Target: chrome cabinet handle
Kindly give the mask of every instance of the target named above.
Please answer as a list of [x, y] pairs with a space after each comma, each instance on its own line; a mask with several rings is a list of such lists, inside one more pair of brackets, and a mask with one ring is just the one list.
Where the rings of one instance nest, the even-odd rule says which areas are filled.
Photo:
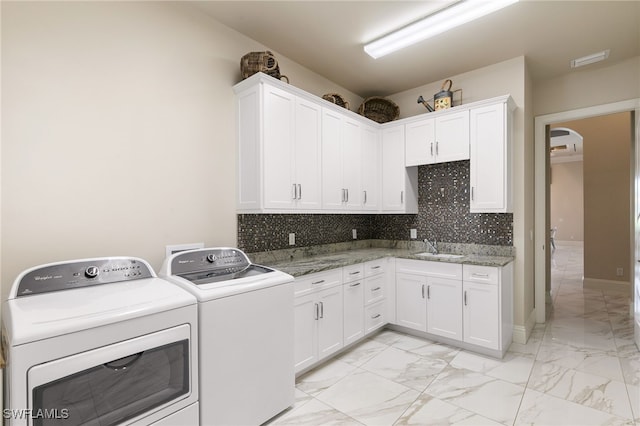
[[360, 273], [360, 271], [353, 271], [355, 272], [350, 272], [349, 275], [356, 275]]
[[483, 273], [472, 273], [472, 277], [485, 278], [489, 278], [489, 274]]
[[433, 158], [433, 142], [431, 142], [430, 145], [430, 153]]
[[313, 285], [321, 284], [325, 282], [324, 278], [323, 280], [315, 281], [317, 282], [312, 282], [312, 286]]
[[401, 194], [400, 200], [401, 198], [401, 204], [405, 203], [404, 202], [404, 191], [401, 191], [401, 192], [400, 196]]
[[358, 282], [357, 283], [351, 284], [350, 287], [356, 287], [360, 285], [362, 283]]
[[292, 185], [292, 199], [295, 200], [297, 199], [297, 187], [295, 183], [293, 184]]
[[474, 188], [472, 185], [471, 190], [471, 199], [473, 202], [474, 198]]
[[319, 319], [319, 307], [318, 303], [314, 303], [314, 319], [317, 320]]
[[345, 189], [346, 193], [346, 200], [344, 201], [348, 202], [349, 200], [349, 194], [348, 189], [349, 188]]
[[318, 303], [320, 304], [320, 317], [321, 319], [324, 318], [324, 315], [323, 302]]
[[378, 269], [382, 266], [379, 265], [375, 265], [377, 266], [372, 266], [371, 269]]
[[302, 199], [302, 195], [301, 184], [296, 185], [298, 186], [298, 200], [301, 200]]
[[436, 141], [436, 156], [440, 155], [439, 154], [439, 143], [440, 142]]
[[363, 204], [366, 204], [367, 202], [367, 191], [365, 191], [367, 190], [363, 191], [363, 196], [364, 200]]
[[425, 286], [423, 283], [421, 291], [422, 295], [423, 300], [425, 297]]
[[378, 318], [382, 315], [381, 314], [377, 314], [375, 315], [374, 315], [370, 318], [374, 319]]
[[464, 291], [464, 305], [467, 306], [467, 291]]
[[372, 292], [373, 292], [377, 291], [381, 289], [381, 287], [377, 287], [373, 289], [372, 288]]
[[427, 286], [427, 299], [430, 299], [430, 286], [431, 285]]

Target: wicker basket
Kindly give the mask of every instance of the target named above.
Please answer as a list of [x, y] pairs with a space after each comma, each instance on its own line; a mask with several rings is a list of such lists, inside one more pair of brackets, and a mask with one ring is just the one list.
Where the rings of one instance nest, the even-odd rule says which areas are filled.
[[369, 97], [363, 102], [358, 109], [357, 113], [377, 122], [382, 123], [397, 120], [399, 116], [399, 107], [393, 102], [387, 99], [380, 97]]
[[322, 97], [323, 99], [333, 103], [344, 108], [349, 109], [349, 102], [345, 100], [344, 99], [340, 94], [334, 93], [327, 93], [329, 94], [324, 94]]
[[249, 52], [242, 57], [240, 63], [242, 78], [245, 79], [258, 72], [264, 73], [278, 79], [284, 78], [289, 83], [289, 79], [285, 76], [281, 75], [278, 63], [272, 52], [268, 51], [264, 51], [262, 52]]

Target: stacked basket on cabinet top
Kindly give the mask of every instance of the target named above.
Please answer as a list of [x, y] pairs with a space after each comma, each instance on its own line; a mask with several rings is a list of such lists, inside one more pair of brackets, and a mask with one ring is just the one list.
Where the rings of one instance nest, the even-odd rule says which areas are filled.
[[[288, 77], [280, 73], [279, 64], [274, 54], [270, 51], [262, 51], [258, 52], [249, 52], [242, 57], [240, 63], [241, 73], [243, 80], [258, 72], [261, 72], [279, 80], [284, 79], [289, 83]], [[392, 101], [383, 97], [369, 97], [363, 101], [356, 112], [361, 115], [379, 123], [384, 123], [399, 119], [399, 106]], [[349, 102], [345, 100], [343, 96], [337, 93], [327, 93], [322, 96], [323, 99], [349, 110]]]

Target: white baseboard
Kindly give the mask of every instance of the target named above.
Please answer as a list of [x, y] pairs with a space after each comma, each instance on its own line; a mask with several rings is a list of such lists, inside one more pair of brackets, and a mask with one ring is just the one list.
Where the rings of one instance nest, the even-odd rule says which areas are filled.
[[584, 277], [583, 280], [583, 288], [596, 290], [616, 292], [617, 293], [622, 292], [627, 294], [631, 294], [631, 284], [628, 282], [589, 278]]
[[535, 326], [536, 322], [536, 311], [534, 307], [524, 326], [520, 325], [514, 325], [513, 330], [513, 342], [525, 345], [531, 335], [532, 331]]

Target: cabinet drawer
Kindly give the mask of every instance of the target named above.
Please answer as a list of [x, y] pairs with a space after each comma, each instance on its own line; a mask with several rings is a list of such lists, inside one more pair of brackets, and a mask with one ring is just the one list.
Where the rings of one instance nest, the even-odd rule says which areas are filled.
[[474, 265], [464, 265], [463, 270], [463, 280], [469, 282], [481, 283], [486, 284], [494, 284], [494, 285], [499, 283], [499, 268], [495, 267]]
[[365, 326], [365, 334], [368, 334], [386, 324], [385, 311], [385, 301], [383, 300], [365, 308], [365, 320], [364, 318]]
[[379, 259], [371, 261], [365, 262], [364, 267], [364, 271], [365, 277], [376, 276], [374, 275], [383, 274], [386, 270], [387, 258], [382, 258], [384, 259]]
[[364, 304], [367, 305], [378, 301], [384, 299], [385, 295], [385, 275], [378, 275], [378, 276], [366, 278], [364, 282], [365, 284], [364, 300]]
[[295, 293], [296, 297], [313, 292], [320, 289], [329, 288], [333, 286], [342, 284], [342, 268], [338, 268], [332, 270], [311, 274], [296, 278], [294, 285]]
[[463, 275], [462, 270], [462, 264], [426, 261], [406, 259], [398, 259], [396, 262], [396, 272], [408, 273], [441, 278], [445, 278], [461, 280]]
[[353, 265], [342, 267], [342, 279], [344, 283], [346, 283], [364, 278], [364, 264], [362, 263]]

